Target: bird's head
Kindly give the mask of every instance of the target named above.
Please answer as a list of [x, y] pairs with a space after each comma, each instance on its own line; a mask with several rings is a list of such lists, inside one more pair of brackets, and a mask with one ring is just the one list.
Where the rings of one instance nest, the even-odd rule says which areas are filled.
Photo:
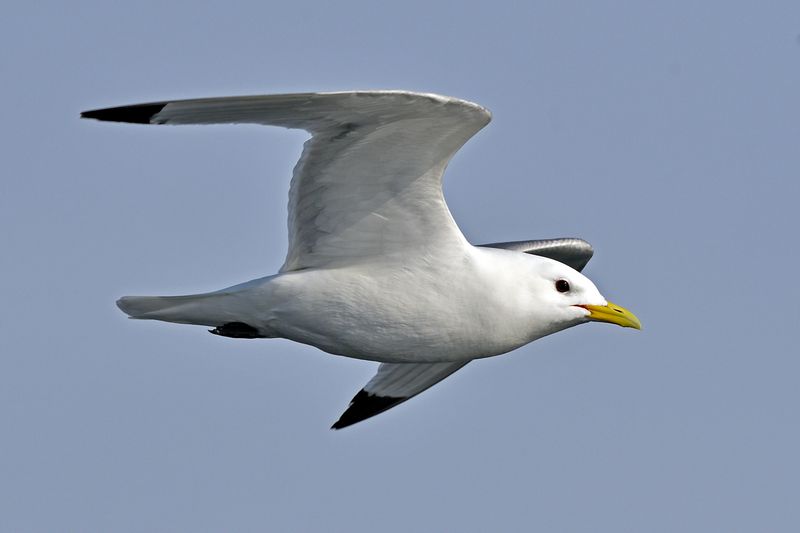
[[637, 329], [641, 329], [641, 323], [635, 315], [626, 309], [605, 299], [591, 280], [584, 275], [563, 263], [543, 257], [533, 257], [534, 261], [532, 274], [528, 279], [533, 285], [532, 297], [536, 300], [535, 305], [536, 309], [541, 311], [537, 319], [548, 324], [554, 332], [582, 323], [590, 321], [604, 322]]

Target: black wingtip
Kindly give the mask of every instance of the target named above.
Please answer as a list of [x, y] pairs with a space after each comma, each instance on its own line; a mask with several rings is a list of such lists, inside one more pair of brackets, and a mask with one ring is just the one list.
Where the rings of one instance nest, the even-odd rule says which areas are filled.
[[152, 123], [151, 119], [163, 109], [167, 105], [166, 101], [161, 103], [142, 104], [116, 107], [86, 111], [81, 113], [81, 118], [87, 118], [105, 121], [122, 122], [144, 124], [148, 124]]
[[383, 412], [408, 399], [404, 397], [380, 396], [371, 394], [362, 389], [352, 399], [347, 409], [335, 423], [331, 427], [332, 430], [338, 430], [355, 424]]

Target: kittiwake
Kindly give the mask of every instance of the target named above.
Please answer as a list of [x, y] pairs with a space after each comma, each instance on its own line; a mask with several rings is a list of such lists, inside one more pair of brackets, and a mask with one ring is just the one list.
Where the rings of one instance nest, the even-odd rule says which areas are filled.
[[580, 239], [556, 239], [471, 245], [457, 226], [443, 198], [442, 176], [447, 164], [460, 147], [492, 119], [488, 110], [474, 103], [441, 95], [402, 91], [357, 91], [229, 97], [166, 101], [86, 111], [80, 116], [105, 121], [151, 124], [212, 124], [249, 123], [303, 129], [310, 133], [290, 183], [288, 215], [289, 249], [279, 273], [209, 293], [181, 296], [125, 296], [116, 303], [131, 318], [210, 326], [213, 334], [237, 338], [284, 338], [310, 345], [332, 354], [380, 362], [376, 375], [358, 392], [333, 428], [344, 428], [391, 408], [434, 385], [473, 360], [503, 354], [545, 336], [588, 321], [599, 321], [640, 329], [640, 322], [630, 311], [609, 302], [580, 271], [592, 256], [592, 246]]

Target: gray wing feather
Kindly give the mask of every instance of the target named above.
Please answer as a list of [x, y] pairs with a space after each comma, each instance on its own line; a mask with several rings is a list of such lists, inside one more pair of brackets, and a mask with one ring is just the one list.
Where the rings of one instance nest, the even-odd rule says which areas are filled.
[[356, 91], [339, 93], [315, 93], [230, 97], [159, 102], [87, 111], [81, 117], [99, 120], [148, 124], [190, 124], [249, 123], [305, 129], [312, 134], [294, 171], [289, 194], [289, 249], [282, 271], [347, 263], [358, 258], [423, 253], [428, 249], [460, 249], [468, 244], [453, 220], [442, 195], [441, 178], [448, 161], [465, 142], [490, 121], [490, 112], [477, 104], [446, 96], [400, 91]]
[[512, 250], [550, 258], [563, 263], [581, 272], [593, 255], [593, 248], [587, 241], [577, 238], [559, 238], [553, 239], [518, 241], [483, 244], [479, 246]]
[[332, 429], [339, 429], [352, 425], [390, 409], [404, 402], [436, 384], [466, 365], [469, 361], [460, 362], [424, 363], [384, 363], [379, 366], [377, 374], [357, 393], [337, 422], [333, 424]]

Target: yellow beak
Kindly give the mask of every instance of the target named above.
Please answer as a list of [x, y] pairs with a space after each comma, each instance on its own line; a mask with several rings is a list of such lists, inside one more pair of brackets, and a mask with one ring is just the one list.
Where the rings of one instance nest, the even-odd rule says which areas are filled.
[[629, 327], [642, 330], [641, 322], [633, 313], [626, 309], [611, 302], [607, 302], [606, 306], [594, 305], [580, 305], [580, 307], [587, 309], [590, 313], [589, 320], [605, 322], [616, 324], [623, 327]]

